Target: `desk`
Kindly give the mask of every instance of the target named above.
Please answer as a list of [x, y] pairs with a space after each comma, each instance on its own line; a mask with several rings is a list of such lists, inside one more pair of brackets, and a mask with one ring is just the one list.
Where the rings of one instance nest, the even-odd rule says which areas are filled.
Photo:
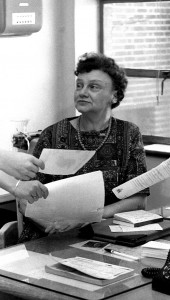
[[[30, 288], [30, 286], [19, 282], [15, 283], [15, 287], [13, 280], [11, 280], [7, 278], [1, 278], [0, 276], [0, 299], [3, 300], [24, 300], [22, 299], [29, 300], [58, 300], [56, 299], [65, 300], [75, 300], [79, 298], [72, 297], [67, 295], [61, 294], [47, 290], [36, 287], [37, 288], [33, 287]], [[125, 293], [116, 296], [108, 299], [109, 300], [113, 299], [114, 300], [142, 300], [146, 299], [149, 300], [169, 300], [169, 296], [152, 290], [151, 285], [147, 285]]]
[[[9, 299], [16, 300], [26, 299], [28, 300], [32, 299], [33, 300], [52, 300], [57, 299], [64, 300], [83, 299], [81, 289], [77, 297], [73, 296], [76, 287], [72, 286], [73, 295], [70, 289], [66, 285], [63, 289], [61, 284], [56, 284], [56, 291], [52, 290], [49, 284], [49, 288], [44, 286], [28, 284], [28, 280], [24, 279], [26, 281], [17, 280], [17, 276], [14, 276], [13, 278], [2, 276], [2, 269], [0, 272], [0, 299], [5, 300]], [[160, 293], [152, 290], [151, 285], [151, 280], [142, 277], [140, 274], [141, 269], [144, 267], [140, 262], [131, 263], [131, 267], [135, 268], [135, 272], [137, 271], [139, 275], [138, 276], [127, 279], [125, 285], [127, 289], [122, 292], [119, 287], [125, 282], [116, 283], [114, 286], [114, 291], [115, 295], [107, 298], [107, 299], [122, 300], [143, 300], [144, 298], [148, 300], [164, 300], [169, 299], [169, 296]], [[0, 255], [5, 255], [10, 253], [14, 253], [18, 247], [25, 247], [27, 251], [31, 251], [36, 252], [37, 258], [43, 254], [45, 258], [49, 258], [49, 253], [58, 251], [63, 254], [69, 249], [70, 249], [69, 245], [84, 241], [82, 238], [78, 237], [78, 233], [76, 230], [71, 233], [65, 233], [58, 235], [53, 235], [23, 244], [23, 245], [7, 248], [0, 251]], [[138, 281], [139, 285], [135, 288], [135, 281]], [[88, 258], [90, 251], [85, 251]], [[21, 260], [21, 269], [24, 264]], [[105, 262], [106, 260], [106, 255], [100, 255], [101, 257], [105, 256]], [[108, 259], [114, 259], [107, 256]], [[106, 293], [102, 299], [105, 299]], [[120, 265], [120, 258], [118, 262]], [[129, 267], [128, 263], [125, 264]], [[52, 276], [56, 275], [48, 274]], [[76, 249], [72, 247], [71, 249]]]
[[155, 154], [156, 155], [164, 156], [166, 159], [166, 157], [169, 158], [170, 154], [170, 145], [160, 144], [152, 144], [144, 146], [146, 153], [146, 154], [151, 155]]

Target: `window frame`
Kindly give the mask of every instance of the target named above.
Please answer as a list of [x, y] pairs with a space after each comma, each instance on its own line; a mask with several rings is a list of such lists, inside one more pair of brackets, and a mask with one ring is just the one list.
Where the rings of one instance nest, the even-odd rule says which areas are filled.
[[[99, 49], [101, 53], [104, 53], [104, 9], [104, 5], [110, 3], [128, 3], [147, 2], [168, 2], [169, 0], [125, 0], [100, 0], [99, 5], [99, 17], [100, 21], [99, 30], [99, 34], [100, 38], [99, 43]], [[167, 76], [166, 75], [167, 70], [151, 69], [136, 69], [128, 68], [124, 67], [127, 76], [129, 77], [133, 77], [152, 78], [156, 78], [163, 79]], [[169, 71], [170, 73], [170, 70], [168, 70]]]
[[[104, 6], [105, 4], [114, 3], [127, 3], [148, 2], [159, 2], [159, 0], [121, 0], [123, 1], [117, 0], [99, 0], [99, 24], [100, 22], [99, 29], [99, 37], [100, 35], [99, 44], [99, 49], [101, 53], [104, 53]], [[135, 69], [125, 68], [126, 73], [128, 77], [140, 77], [160, 79], [164, 79], [166, 74], [165, 75], [164, 70], [152, 69], [153, 70], [149, 69], [148, 70], [144, 69]], [[170, 145], [170, 138], [168, 137], [152, 135], [143, 135], [143, 139], [144, 145], [153, 144], [163, 144]], [[167, 2], [170, 0], [160, 0], [160, 2]], [[150, 153], [146, 153], [152, 155], [151, 151]], [[157, 155], [159, 155], [160, 154], [158, 152]], [[161, 153], [160, 153], [161, 156], [163, 154]]]

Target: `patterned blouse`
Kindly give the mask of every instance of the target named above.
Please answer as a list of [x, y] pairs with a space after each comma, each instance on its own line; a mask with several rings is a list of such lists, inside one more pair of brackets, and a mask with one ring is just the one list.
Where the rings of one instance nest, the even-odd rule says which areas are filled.
[[[112, 192], [113, 188], [147, 171], [146, 167], [145, 154], [141, 134], [138, 127], [133, 123], [113, 118], [112, 120], [111, 130], [108, 139], [104, 144], [86, 164], [82, 167], [73, 175], [53, 175], [38, 173], [36, 179], [45, 184], [49, 182], [63, 179], [69, 177], [91, 172], [101, 170], [103, 174], [105, 189], [105, 205], [108, 205], [117, 201], [119, 201]], [[42, 132], [34, 150], [33, 155], [39, 158], [43, 148], [62, 149], [83, 150], [80, 144], [77, 131], [70, 122], [73, 118], [67, 118], [56, 123], [48, 127]], [[81, 132], [82, 142], [87, 150], [96, 150], [105, 137], [108, 128], [105, 129], [100, 131]], [[139, 193], [142, 194], [149, 195], [149, 189], [145, 189]]]

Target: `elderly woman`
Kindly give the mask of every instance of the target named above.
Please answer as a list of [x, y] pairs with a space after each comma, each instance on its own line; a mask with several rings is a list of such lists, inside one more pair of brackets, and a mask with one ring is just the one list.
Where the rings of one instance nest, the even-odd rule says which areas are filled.
[[[139, 129], [135, 124], [114, 118], [111, 110], [118, 106], [123, 99], [127, 84], [127, 80], [124, 72], [116, 63], [113, 59], [100, 54], [92, 53], [85, 53], [79, 60], [75, 72], [76, 78], [76, 84], [74, 100], [76, 109], [81, 113], [79, 117], [68, 118], [60, 121], [50, 126], [43, 131], [35, 148], [34, 155], [38, 158], [44, 148], [86, 150], [96, 150], [95, 155], [82, 167], [73, 175], [78, 175], [99, 170], [102, 170], [105, 187], [105, 205], [103, 213], [103, 218], [108, 218], [119, 212], [145, 208], [145, 201], [149, 193], [148, 189], [142, 191], [132, 197], [122, 200], [117, 199], [112, 192], [113, 188], [145, 172], [146, 168], [145, 156], [142, 139]], [[69, 230], [78, 224], [70, 224], [66, 221], [62, 223], [56, 222], [51, 226], [45, 229], [46, 233], [51, 233], [57, 231]], [[44, 184], [53, 181], [60, 180], [69, 176], [49, 175], [39, 173], [37, 179]], [[32, 237], [27, 232], [27, 236]]]

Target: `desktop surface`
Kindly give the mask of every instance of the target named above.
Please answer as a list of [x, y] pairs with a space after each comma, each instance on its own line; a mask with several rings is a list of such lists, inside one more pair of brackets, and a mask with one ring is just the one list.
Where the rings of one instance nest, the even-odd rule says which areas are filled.
[[[68, 299], [88, 299], [92, 300], [109, 299], [127, 299], [144, 299], [139, 297], [144, 296], [143, 291], [147, 292], [147, 299], [161, 299], [168, 299], [167, 295], [161, 294], [152, 290], [151, 285], [151, 280], [142, 277], [141, 270], [144, 266], [142, 261], [132, 261], [122, 257], [116, 257], [111, 254], [106, 252], [102, 249], [89, 251], [88, 247], [83, 247], [88, 241], [79, 237], [77, 230], [67, 233], [56, 234], [29, 242], [0, 250], [0, 299], [6, 299], [4, 295], [8, 294], [9, 298], [13, 300], [26, 299], [38, 300]], [[65, 258], [79, 256], [100, 261], [127, 267], [134, 269], [134, 275], [124, 280], [103, 287], [74, 280], [51, 274], [45, 273], [45, 265], [51, 265], [55, 263], [54, 258]], [[140, 247], [137, 247], [133, 250], [135, 255], [140, 255]], [[125, 247], [116, 245], [118, 251], [126, 251]], [[132, 250], [127, 248], [127, 252]]]

